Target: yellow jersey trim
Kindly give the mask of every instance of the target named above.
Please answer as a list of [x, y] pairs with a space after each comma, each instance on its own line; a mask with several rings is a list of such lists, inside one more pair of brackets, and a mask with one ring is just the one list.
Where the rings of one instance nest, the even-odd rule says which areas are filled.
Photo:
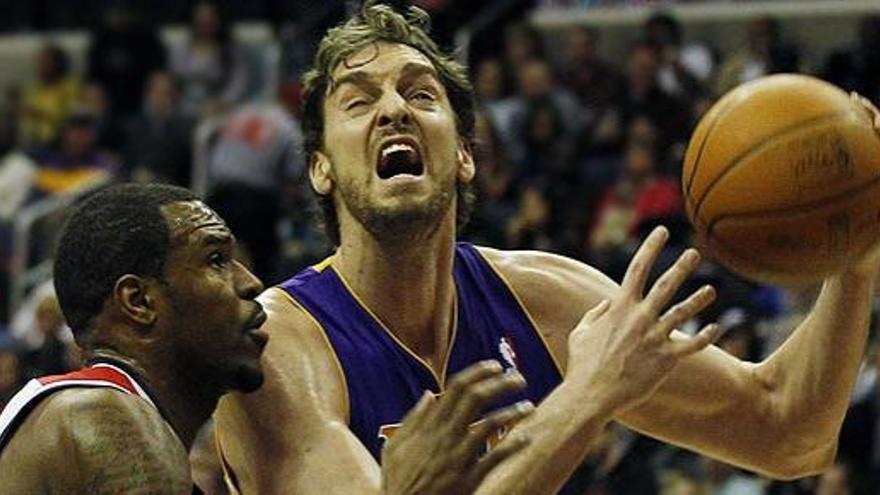
[[450, 358], [455, 336], [457, 335], [458, 316], [457, 299], [457, 291], [454, 291], [453, 307], [454, 315], [454, 321], [446, 356], [441, 371], [441, 376], [437, 374], [433, 368], [419, 356], [406, 346], [368, 306], [364, 302], [352, 289], [349, 283], [338, 270], [331, 266], [334, 271], [342, 282], [348, 292], [355, 300], [368, 314], [377, 324], [402, 350], [414, 359], [431, 374], [437, 384], [439, 389], [443, 391], [445, 383], [441, 379], [442, 375], [445, 378], [446, 367]]
[[499, 278], [508, 289], [527, 318], [531, 325], [532, 329], [541, 341], [560, 375], [564, 378], [564, 372], [539, 329], [539, 327], [531, 314], [523, 303], [519, 295], [513, 286], [496, 266], [482, 253], [478, 247], [474, 246], [475, 250], [479, 255]]
[[327, 267], [331, 265], [332, 260], [335, 255], [330, 255], [320, 262], [310, 267], [319, 272], [323, 272]]

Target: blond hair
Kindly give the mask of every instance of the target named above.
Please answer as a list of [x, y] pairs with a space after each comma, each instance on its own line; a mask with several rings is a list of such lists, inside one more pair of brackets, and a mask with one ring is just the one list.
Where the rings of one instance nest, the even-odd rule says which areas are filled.
[[[323, 104], [329, 89], [332, 85], [332, 74], [338, 65], [371, 44], [382, 42], [401, 44], [414, 48], [427, 57], [437, 71], [439, 78], [445, 89], [455, 115], [458, 134], [468, 146], [472, 143], [475, 123], [473, 89], [464, 66], [442, 51], [430, 37], [430, 18], [425, 11], [416, 7], [409, 7], [405, 13], [396, 12], [392, 7], [371, 0], [364, 3], [360, 14], [329, 30], [319, 44], [312, 67], [303, 77], [303, 127], [305, 156], [309, 159], [323, 147], [324, 125]], [[322, 212], [325, 231], [336, 246], [340, 241], [338, 218], [331, 197], [318, 194], [318, 203]], [[467, 185], [458, 184], [458, 222], [460, 226], [466, 223], [474, 198]]]

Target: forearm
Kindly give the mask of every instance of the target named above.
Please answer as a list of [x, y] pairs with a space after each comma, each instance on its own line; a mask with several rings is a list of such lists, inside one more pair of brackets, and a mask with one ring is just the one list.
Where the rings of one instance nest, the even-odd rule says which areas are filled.
[[787, 341], [769, 358], [756, 369], [756, 375], [771, 392], [772, 410], [779, 423], [783, 424], [791, 439], [801, 439], [817, 446], [833, 444], [847, 408], [865, 348], [869, 324], [873, 285], [871, 277], [854, 274], [847, 274], [827, 279], [812, 311]]
[[612, 417], [610, 412], [603, 409], [603, 401], [584, 393], [583, 387], [570, 381], [565, 381], [539, 405], [531, 416], [517, 424], [509, 435], [525, 435], [531, 441], [526, 448], [494, 469], [477, 490], [478, 495], [499, 494], [521, 494], [556, 493], [582, 461], [592, 445]]

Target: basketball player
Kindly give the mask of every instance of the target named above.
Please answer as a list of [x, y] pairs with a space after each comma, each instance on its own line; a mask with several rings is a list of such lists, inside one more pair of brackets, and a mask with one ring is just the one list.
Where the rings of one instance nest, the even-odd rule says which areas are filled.
[[[72, 214], [61, 235], [55, 262], [55, 286], [62, 309], [89, 364], [77, 372], [32, 380], [13, 398], [0, 416], [0, 481], [3, 493], [92, 493], [199, 493], [191, 481], [187, 453], [198, 430], [213, 412], [220, 396], [231, 390], [251, 393], [264, 381], [259, 359], [268, 337], [260, 328], [267, 316], [254, 298], [263, 290], [262, 283], [233, 258], [235, 241], [225, 222], [187, 190], [170, 186], [133, 184], [111, 187], [94, 195]], [[522, 381], [503, 375], [499, 364], [484, 362], [467, 369], [457, 378], [467, 393], [437, 401], [423, 398], [402, 429], [403, 437], [389, 444], [391, 459], [383, 489], [387, 494], [448, 493], [449, 483], [478, 483], [496, 464], [525, 445], [523, 441], [511, 443], [502, 453], [477, 459], [479, 449], [466, 442], [451, 446], [447, 438], [474, 420], [485, 403], [522, 386]], [[526, 415], [531, 407], [520, 405], [499, 411], [484, 429], [472, 433], [472, 444], [481, 444], [497, 425]], [[430, 458], [435, 444], [446, 451]], [[277, 417], [270, 424], [285, 424]]]
[[[439, 52], [424, 32], [427, 15], [413, 8], [404, 15], [369, 1], [359, 16], [325, 35], [306, 83], [304, 127], [311, 183], [324, 208], [329, 234], [338, 246], [333, 256], [260, 296], [269, 316], [265, 327], [271, 338], [265, 357], [266, 383], [258, 393], [222, 399], [217, 416], [219, 441], [224, 460], [243, 493], [376, 494], [382, 478], [382, 444], [425, 388], [441, 395], [458, 393], [445, 377], [475, 360], [494, 358], [524, 375], [528, 387], [509, 401], [527, 398], [538, 404], [534, 413], [511, 429], [530, 436], [530, 444], [497, 467], [479, 486], [476, 493], [519, 494], [554, 493], [584, 458], [601, 429], [611, 421], [771, 477], [796, 478], [824, 470], [834, 458], [838, 433], [865, 345], [876, 258], [857, 259], [846, 271], [826, 280], [813, 311], [779, 350], [760, 364], [744, 363], [710, 345], [719, 335], [713, 324], [691, 337], [674, 330], [713, 300], [713, 289], [706, 286], [669, 308], [672, 296], [700, 262], [698, 253], [689, 249], [649, 288], [645, 281], [669, 233], [661, 228], [651, 233], [634, 256], [620, 287], [597, 271], [574, 260], [539, 252], [505, 252], [456, 242], [456, 220], [467, 204], [466, 187], [475, 175], [471, 144], [475, 111], [464, 68]], [[283, 427], [266, 427], [284, 417]]]

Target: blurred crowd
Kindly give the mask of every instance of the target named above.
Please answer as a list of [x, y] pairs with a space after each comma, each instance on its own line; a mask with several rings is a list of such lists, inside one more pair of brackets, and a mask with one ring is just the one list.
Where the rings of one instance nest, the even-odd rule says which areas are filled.
[[[471, 53], [471, 73], [479, 109], [476, 142], [478, 203], [462, 239], [499, 248], [548, 250], [588, 262], [618, 281], [642, 236], [658, 223], [667, 225], [673, 234], [658, 268], [659, 272], [694, 242], [680, 196], [680, 165], [690, 131], [715, 99], [739, 83], [774, 72], [807, 72], [880, 101], [880, 17], [864, 18], [853, 46], [842, 46], [817, 67], [805, 66], [800, 55], [804, 40], [788, 39], [778, 20], [762, 17], [748, 23], [738, 50], [723, 54], [707, 43], [687, 38], [676, 18], [659, 11], [642, 24], [640, 35], [621, 61], [602, 58], [601, 31], [584, 25], [565, 32], [561, 51], [549, 53], [540, 33], [515, 19], [500, 26], [498, 43]], [[258, 55], [234, 38], [226, 11], [214, 2], [193, 2], [184, 41], [167, 47], [152, 26], [124, 2], [111, 3], [90, 35], [84, 71], [72, 71], [68, 53], [50, 42], [37, 53], [31, 84], [6, 89], [0, 97], [0, 281], [8, 285], [11, 229], [15, 213], [28, 204], [104, 181], [159, 181], [182, 185], [201, 184], [208, 203], [226, 218], [242, 243], [240, 255], [265, 282], [277, 282], [330, 252], [313, 214], [301, 149], [299, 76], [309, 51], [278, 34], [282, 54], [276, 59]], [[880, 346], [872, 342], [841, 437], [839, 457], [833, 469], [819, 477], [793, 482], [773, 482], [614, 426], [609, 428], [565, 494], [759, 495], [880, 494]], [[711, 282], [718, 289], [720, 302], [706, 312], [703, 320], [717, 320], [727, 331], [719, 346], [741, 359], [758, 361], [773, 351], [809, 309], [817, 289], [788, 290], [750, 283], [706, 261], [686, 290]], [[0, 316], [0, 407], [27, 378], [77, 367], [78, 358], [49, 283], [35, 289], [15, 315]], [[208, 446], [194, 455], [194, 467], [204, 470], [203, 484], [217, 480]], [[441, 21], [455, 2], [417, 2], [435, 10]]]

